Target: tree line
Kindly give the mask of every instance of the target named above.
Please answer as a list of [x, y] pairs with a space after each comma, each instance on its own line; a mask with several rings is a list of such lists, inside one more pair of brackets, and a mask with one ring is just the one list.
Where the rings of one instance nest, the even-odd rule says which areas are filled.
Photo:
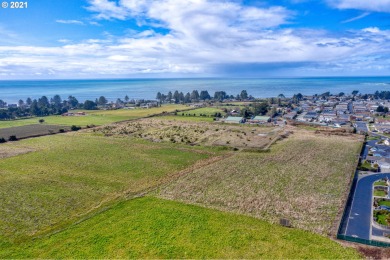
[[72, 96], [72, 95], [67, 98], [63, 100], [58, 94], [49, 99], [47, 96], [42, 96], [41, 98], [35, 99], [28, 98], [25, 100], [19, 99], [17, 106], [11, 106], [7, 107], [7, 103], [0, 99], [0, 120], [9, 120], [19, 118], [37, 116], [60, 115], [67, 112], [71, 109], [83, 109], [90, 110], [97, 109], [97, 106], [104, 106], [108, 103], [107, 99], [103, 96], [101, 96], [94, 101], [90, 100], [87, 100], [83, 102], [79, 102], [76, 97]]
[[183, 93], [176, 90], [172, 93], [170, 90], [167, 94], [163, 94], [160, 92], [157, 93], [156, 98], [160, 103], [187, 103], [203, 101], [211, 100], [218, 101], [222, 101], [227, 99], [244, 100], [253, 99], [253, 97], [249, 95], [246, 90], [242, 90], [241, 93], [235, 96], [229, 95], [224, 91], [216, 91], [212, 97], [207, 90], [203, 90], [199, 92], [198, 90], [194, 90], [190, 93], [191, 92]]

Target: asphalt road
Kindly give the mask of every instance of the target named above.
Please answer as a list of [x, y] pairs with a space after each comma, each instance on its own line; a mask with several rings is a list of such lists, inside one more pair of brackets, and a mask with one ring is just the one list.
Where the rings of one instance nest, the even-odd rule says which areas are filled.
[[[371, 219], [372, 211], [371, 213], [372, 201], [372, 186], [375, 181], [382, 178], [386, 177], [390, 178], [390, 173], [379, 173], [363, 177], [359, 180], [356, 187], [351, 209], [348, 221], [345, 235], [355, 237], [366, 239], [370, 239], [371, 233]], [[374, 229], [374, 233], [378, 235], [378, 230]]]

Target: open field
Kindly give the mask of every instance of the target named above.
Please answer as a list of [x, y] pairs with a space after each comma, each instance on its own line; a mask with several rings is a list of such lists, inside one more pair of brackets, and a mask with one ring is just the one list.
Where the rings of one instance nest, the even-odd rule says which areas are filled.
[[227, 115], [226, 114], [221, 108], [213, 107], [205, 107], [203, 108], [199, 108], [188, 111], [178, 112], [176, 115], [172, 116], [163, 116], [159, 117], [160, 119], [167, 120], [173, 120], [187, 122], [213, 122], [215, 117], [214, 117], [216, 113], [220, 113], [222, 117], [223, 116]]
[[214, 117], [215, 113], [221, 113], [223, 117], [225, 114], [223, 110], [219, 108], [215, 107], [204, 107], [202, 108], [198, 108], [190, 111], [180, 112], [177, 113], [178, 116], [194, 116], [198, 117], [204, 115], [202, 116], [209, 117]]
[[36, 124], [32, 125], [28, 125], [15, 127], [7, 128], [0, 128], [0, 138], [2, 137], [7, 140], [11, 135], [15, 135], [17, 139], [24, 138], [33, 136], [37, 136], [50, 134], [59, 133], [60, 129], [67, 130], [71, 129], [67, 126], [53, 125], [43, 124]]
[[305, 258], [316, 259], [321, 258], [334, 259], [338, 258], [349, 259], [356, 259], [362, 257], [352, 249], [344, 248], [335, 242], [324, 237], [301, 230], [285, 228], [252, 218], [154, 198], [146, 197], [119, 203], [112, 208], [59, 233], [22, 244], [0, 250], [0, 258], [76, 258], [80, 259], [91, 258], [165, 258], [169, 259], [192, 258], [263, 258], [271, 259], [278, 258]]
[[165, 120], [177, 121], [188, 122], [214, 122], [214, 118], [213, 117], [209, 117], [191, 116], [170, 115], [167, 116], [159, 116], [158, 119]]
[[[295, 128], [260, 127], [162, 119], [158, 117], [112, 124], [82, 131], [0, 144], [0, 258], [289, 258], [359, 258], [355, 250], [344, 248], [327, 238], [304, 230], [284, 228], [274, 224], [282, 217], [288, 218], [294, 227], [324, 234], [330, 229], [341, 206], [361, 143], [360, 136], [329, 136]], [[292, 133], [287, 139], [281, 140], [271, 147], [271, 151], [262, 153], [230, 152], [220, 146], [247, 148], [263, 148], [287, 132]], [[134, 198], [146, 192], [159, 198]], [[186, 205], [181, 202], [214, 208], [208, 209], [192, 205]], [[241, 216], [215, 209], [248, 215]]]
[[161, 107], [146, 109], [139, 108], [135, 109], [102, 110], [76, 110], [79, 111], [83, 111], [88, 114], [84, 116], [53, 116], [30, 118], [28, 119], [0, 121], [0, 128], [5, 128], [19, 126], [29, 125], [33, 124], [37, 124], [40, 118], [42, 118], [45, 120], [45, 124], [54, 125], [69, 125], [67, 126], [75, 125], [79, 126], [96, 125], [102, 125], [120, 121], [128, 120], [143, 117], [150, 115], [157, 114], [164, 112], [172, 112], [176, 110], [188, 109], [189, 107], [182, 105], [178, 105], [175, 104], [171, 105], [165, 105]]
[[183, 146], [164, 143], [155, 143], [129, 138], [122, 138], [102, 137], [79, 133], [68, 133], [66, 134], [29, 139], [14, 143], [0, 144], [1, 150], [16, 151], [21, 150], [21, 155], [0, 159], [0, 241], [20, 239], [50, 230], [56, 229], [69, 223], [91, 211], [122, 197], [131, 196], [163, 182], [172, 176], [203, 159], [209, 158], [220, 152], [216, 150]]
[[240, 125], [224, 124], [217, 124], [202, 122], [189, 122], [173, 120], [162, 120], [158, 118], [150, 118], [136, 121], [104, 126], [89, 130], [90, 132], [99, 133], [108, 136], [114, 135], [125, 136], [133, 136], [142, 138], [156, 142], [166, 142], [190, 144], [200, 144], [208, 146], [228, 146], [238, 148], [264, 148], [275, 138], [279, 135], [282, 130], [274, 127], [244, 127]]
[[288, 218], [294, 227], [312, 231], [321, 234], [328, 234], [335, 223], [337, 214], [342, 210], [344, 200], [348, 191], [348, 185], [355, 168], [362, 142], [362, 136], [327, 136], [300, 129], [296, 129], [290, 137], [273, 145], [269, 153], [238, 153], [234, 156], [197, 170], [193, 173], [182, 177], [160, 190], [159, 195], [164, 198], [245, 214], [266, 220], [272, 223], [278, 223], [280, 218]]

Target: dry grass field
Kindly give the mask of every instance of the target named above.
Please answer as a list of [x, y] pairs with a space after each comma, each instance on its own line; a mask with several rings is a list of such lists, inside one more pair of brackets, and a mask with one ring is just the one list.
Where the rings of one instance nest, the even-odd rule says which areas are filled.
[[9, 143], [5, 144], [1, 144], [0, 149], [0, 159], [11, 157], [24, 154], [35, 151], [36, 150], [31, 147], [15, 146], [14, 143]]
[[282, 129], [271, 127], [249, 127], [245, 126], [202, 122], [188, 122], [177, 120], [172, 120], [153, 118], [129, 122], [110, 125], [90, 130], [98, 134], [101, 133], [106, 136], [118, 135], [139, 137], [145, 139], [155, 142], [166, 142], [190, 144], [200, 144], [208, 146], [226, 146], [238, 148], [263, 148], [266, 146], [282, 132]]
[[337, 213], [341, 210], [350, 179], [355, 167], [362, 141], [360, 136], [327, 136], [296, 128], [294, 134], [272, 146], [271, 151], [267, 153], [238, 153], [234, 156], [197, 170], [192, 173], [181, 178], [160, 190], [158, 195], [163, 198], [185, 202], [249, 215], [266, 220], [272, 223], [278, 223], [280, 218], [288, 218], [294, 227], [311, 231], [321, 234], [327, 234], [336, 220]]

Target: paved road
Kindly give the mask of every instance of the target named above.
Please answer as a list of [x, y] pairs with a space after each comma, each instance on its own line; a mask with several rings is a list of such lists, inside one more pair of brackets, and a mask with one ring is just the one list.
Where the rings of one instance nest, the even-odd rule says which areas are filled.
[[[351, 209], [349, 216], [346, 231], [347, 236], [357, 237], [365, 239], [370, 239], [371, 235], [371, 223], [372, 191], [372, 186], [375, 181], [382, 178], [386, 177], [390, 178], [390, 173], [380, 173], [378, 174], [374, 174], [361, 178], [358, 182], [356, 187]], [[374, 229], [375, 233], [378, 232]]]

